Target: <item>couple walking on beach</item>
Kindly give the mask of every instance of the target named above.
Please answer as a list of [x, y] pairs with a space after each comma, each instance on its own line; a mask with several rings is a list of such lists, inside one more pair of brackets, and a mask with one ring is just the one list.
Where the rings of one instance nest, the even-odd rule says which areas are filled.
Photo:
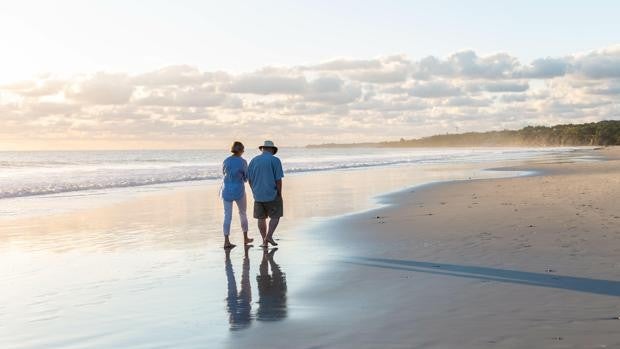
[[232, 155], [225, 159], [223, 163], [223, 180], [221, 194], [224, 206], [224, 216], [223, 231], [225, 240], [224, 249], [230, 249], [236, 246], [230, 242], [229, 236], [232, 217], [233, 203], [236, 203], [244, 236], [244, 244], [247, 245], [254, 241], [248, 235], [248, 222], [246, 212], [247, 203], [245, 191], [245, 182], [249, 182], [254, 199], [253, 217], [258, 220], [258, 227], [263, 241], [260, 247], [276, 246], [273, 235], [283, 214], [282, 187], [282, 179], [284, 175], [280, 159], [275, 156], [278, 149], [272, 141], [266, 140], [258, 149], [262, 152], [250, 161], [249, 167], [243, 156], [244, 146], [241, 142], [235, 141], [231, 148]]

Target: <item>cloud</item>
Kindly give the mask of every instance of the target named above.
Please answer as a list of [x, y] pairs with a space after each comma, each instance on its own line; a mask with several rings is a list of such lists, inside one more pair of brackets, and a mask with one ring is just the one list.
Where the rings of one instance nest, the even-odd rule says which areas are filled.
[[225, 88], [229, 92], [247, 94], [269, 95], [270, 94], [300, 94], [307, 88], [307, 82], [304, 76], [286, 76], [255, 73], [253, 74], [246, 74], [235, 79]]
[[576, 73], [588, 78], [597, 79], [620, 78], [620, 45], [616, 45], [604, 49], [593, 51], [589, 53], [576, 56], [573, 64], [573, 68]]
[[389, 83], [402, 82], [408, 79], [410, 61], [406, 57], [399, 55], [388, 56], [371, 60], [361, 60], [339, 59], [325, 62], [317, 65], [300, 67], [304, 71], [309, 71], [335, 73], [341, 74], [349, 79], [361, 82], [376, 83]]
[[347, 59], [344, 58], [340, 59], [336, 59], [324, 62], [316, 65], [303, 67], [301, 68], [307, 70], [320, 71], [335, 71], [358, 70], [377, 69], [382, 67], [382, 63], [378, 60], [363, 60]]
[[493, 79], [510, 77], [515, 67], [518, 66], [518, 61], [513, 57], [505, 53], [501, 53], [480, 57], [473, 50], [469, 50], [456, 53], [450, 56], [448, 60], [458, 75], [471, 78], [488, 78]]
[[345, 83], [345, 81], [335, 77], [323, 77], [315, 80], [311, 81], [306, 92], [303, 95], [305, 100], [331, 104], [345, 104], [353, 102], [362, 96], [361, 85], [354, 83]]
[[242, 106], [242, 101], [238, 97], [217, 91], [213, 86], [203, 86], [201, 87], [193, 87], [173, 89], [156, 90], [151, 92], [145, 96], [135, 99], [134, 103], [138, 105], [151, 106], [166, 106], [189, 107], [220, 107], [237, 108]]
[[42, 116], [74, 114], [79, 112], [82, 108], [78, 105], [69, 104], [65, 103], [51, 102], [38, 102], [27, 104], [28, 112], [30, 116], [37, 115]]
[[522, 69], [521, 76], [527, 78], [546, 79], [555, 77], [564, 76], [570, 66], [568, 62], [564, 59], [560, 58], [551, 58], [547, 57], [547, 58], [536, 59]]
[[528, 100], [528, 96], [526, 94], [514, 93], [512, 94], [505, 94], [501, 96], [500, 97], [500, 102], [505, 103], [507, 103], [524, 102]]
[[498, 81], [494, 82], [486, 82], [481, 84], [477, 84], [471, 85], [473, 91], [482, 90], [494, 93], [501, 92], [523, 92], [529, 89], [529, 85], [527, 82], [511, 81]]
[[0, 91], [6, 91], [29, 97], [39, 97], [53, 95], [62, 91], [65, 85], [65, 82], [61, 80], [51, 79], [44, 79], [39, 81], [29, 80], [11, 83], [6, 85], [0, 86]]
[[428, 79], [432, 77], [451, 77], [474, 78], [499, 79], [512, 77], [514, 70], [519, 65], [517, 59], [505, 53], [501, 53], [485, 56], [478, 56], [473, 50], [467, 50], [454, 53], [444, 60], [431, 56], [425, 58], [413, 64], [413, 77], [420, 79]]
[[[213, 74], [204, 73], [194, 67], [186, 65], [176, 65], [162, 68], [158, 70], [138, 75], [132, 78], [132, 83], [136, 85], [155, 86], [178, 86], [197, 85], [214, 79]], [[222, 73], [220, 79], [226, 78], [228, 76]]]
[[344, 81], [337, 77], [331, 77], [327, 76], [329, 77], [324, 77], [318, 78], [312, 81], [309, 86], [309, 91], [316, 93], [328, 93], [337, 92], [341, 91], [344, 85]]
[[229, 141], [233, 128], [235, 137], [258, 141], [262, 138], [277, 138], [281, 143], [301, 145], [313, 141], [348, 141], [379, 140], [395, 137], [414, 137], [454, 130], [455, 125], [465, 131], [562, 122], [578, 122], [620, 118], [617, 98], [620, 93], [620, 46], [616, 45], [589, 52], [540, 58], [524, 63], [507, 53], [479, 54], [471, 50], [460, 51], [443, 57], [428, 56], [418, 60], [396, 55], [364, 59], [332, 59], [314, 65], [271, 67], [245, 73], [206, 71], [187, 65], [172, 65], [139, 74], [101, 72], [93, 74], [61, 77], [45, 76], [0, 85], [0, 136], [9, 139], [39, 137], [44, 140], [60, 137], [79, 137], [83, 139], [126, 139], [164, 142], [174, 138], [174, 143]]
[[406, 81], [408, 77], [408, 71], [406, 67], [402, 66], [398, 67], [378, 70], [366, 70], [354, 72], [347, 76], [354, 80], [363, 82], [376, 83], [393, 83]]
[[409, 95], [422, 98], [437, 98], [457, 96], [462, 94], [461, 88], [453, 85], [453, 84], [443, 81], [434, 81], [430, 82], [422, 82], [418, 83], [408, 90]]
[[92, 104], [123, 104], [129, 102], [134, 89], [127, 74], [116, 74], [98, 73], [82, 81], [78, 81], [69, 86], [65, 91], [65, 96], [72, 100]]
[[463, 106], [472, 107], [485, 107], [491, 105], [492, 101], [485, 99], [479, 99], [468, 97], [454, 97], [447, 99], [445, 105], [455, 107]]
[[598, 95], [620, 95], [620, 80], [612, 82], [608, 83], [610, 84], [599, 85], [595, 87], [588, 88], [587, 91], [588, 93]]

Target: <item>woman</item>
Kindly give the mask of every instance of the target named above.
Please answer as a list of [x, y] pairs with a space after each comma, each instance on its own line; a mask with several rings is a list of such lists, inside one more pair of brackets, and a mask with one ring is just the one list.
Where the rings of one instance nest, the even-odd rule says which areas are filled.
[[248, 237], [248, 222], [246, 212], [246, 206], [245, 183], [247, 180], [247, 170], [248, 166], [246, 160], [241, 157], [244, 152], [244, 146], [241, 142], [235, 141], [230, 149], [233, 154], [223, 161], [223, 181], [221, 195], [224, 206], [224, 216], [223, 231], [225, 239], [224, 248], [230, 249], [236, 246], [230, 242], [229, 237], [232, 217], [233, 201], [238, 207], [241, 225], [243, 232], [245, 245], [250, 243], [254, 240]]

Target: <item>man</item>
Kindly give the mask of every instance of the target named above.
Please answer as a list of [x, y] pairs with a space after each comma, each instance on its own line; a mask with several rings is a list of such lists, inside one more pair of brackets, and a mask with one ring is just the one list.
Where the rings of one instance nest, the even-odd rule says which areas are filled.
[[[282, 186], [282, 179], [284, 176], [281, 162], [278, 157], [273, 156], [279, 151], [272, 141], [266, 140], [263, 145], [259, 147], [262, 153], [251, 160], [248, 169], [248, 180], [253, 193], [254, 201], [254, 218], [258, 219], [258, 227], [263, 240], [262, 247], [268, 247], [268, 243], [275, 246], [278, 244], [273, 240], [273, 235], [280, 219], [283, 215]], [[269, 221], [268, 228], [266, 220], [269, 216]]]

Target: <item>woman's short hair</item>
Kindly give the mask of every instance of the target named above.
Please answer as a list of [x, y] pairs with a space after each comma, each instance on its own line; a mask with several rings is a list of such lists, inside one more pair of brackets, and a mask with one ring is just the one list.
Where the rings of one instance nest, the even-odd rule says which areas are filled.
[[232, 145], [230, 150], [231, 152], [236, 154], [241, 152], [244, 151], [244, 146], [241, 142], [237, 141], [234, 141]]

